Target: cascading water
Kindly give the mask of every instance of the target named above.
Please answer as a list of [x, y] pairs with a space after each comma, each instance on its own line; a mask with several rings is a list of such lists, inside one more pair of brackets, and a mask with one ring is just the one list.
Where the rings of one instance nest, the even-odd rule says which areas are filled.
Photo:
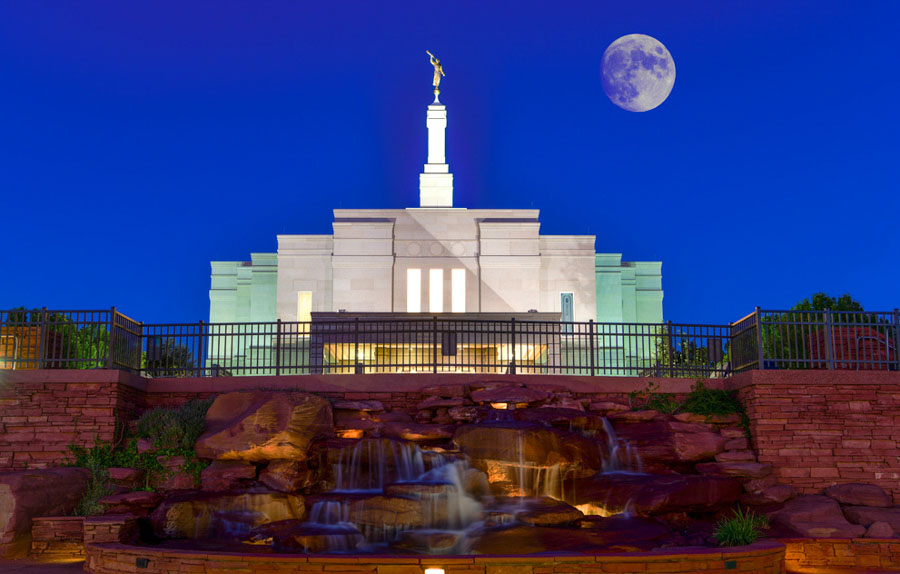
[[606, 417], [603, 417], [603, 427], [607, 436], [609, 456], [604, 460], [603, 472], [632, 472], [643, 473], [643, 464], [638, 450], [631, 445], [629, 441], [623, 440], [618, 438], [613, 427]]
[[[441, 548], [419, 548], [433, 553], [459, 551], [465, 544], [466, 530], [481, 520], [483, 507], [468, 491], [466, 474], [474, 470], [466, 462], [423, 450], [416, 444], [385, 439], [363, 439], [351, 447], [343, 448], [334, 467], [335, 487], [325, 498], [314, 503], [304, 526], [307, 530], [319, 533], [334, 532], [325, 537], [326, 551], [341, 552], [378, 549], [412, 531], [422, 536], [408, 538], [416, 540], [443, 540], [445, 545]], [[397, 508], [391, 507], [392, 502], [401, 507], [394, 520], [372, 520], [382, 513], [386, 516]], [[445, 543], [449, 536], [452, 544]], [[378, 505], [388, 505], [387, 510]]]

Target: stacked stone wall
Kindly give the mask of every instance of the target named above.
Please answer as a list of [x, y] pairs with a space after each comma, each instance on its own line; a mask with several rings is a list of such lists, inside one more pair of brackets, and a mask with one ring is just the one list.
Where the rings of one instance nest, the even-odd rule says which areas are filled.
[[778, 483], [792, 485], [804, 494], [815, 494], [832, 485], [857, 482], [875, 484], [892, 493], [895, 504], [900, 501], [900, 373], [894, 372], [809, 370], [805, 371], [758, 371], [742, 374], [729, 380], [729, 387], [737, 389], [748, 414], [753, 444], [760, 462], [774, 465]]

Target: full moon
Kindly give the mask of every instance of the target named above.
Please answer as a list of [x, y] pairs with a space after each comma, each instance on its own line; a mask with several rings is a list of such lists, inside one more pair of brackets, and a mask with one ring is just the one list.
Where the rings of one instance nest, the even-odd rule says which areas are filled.
[[638, 112], [648, 111], [657, 107], [667, 98], [673, 87], [675, 79], [675, 66], [671, 55], [664, 45], [653, 37], [641, 34], [631, 34], [619, 38], [609, 45], [602, 56], [601, 71], [602, 86], [605, 93], [614, 104], [627, 111]]

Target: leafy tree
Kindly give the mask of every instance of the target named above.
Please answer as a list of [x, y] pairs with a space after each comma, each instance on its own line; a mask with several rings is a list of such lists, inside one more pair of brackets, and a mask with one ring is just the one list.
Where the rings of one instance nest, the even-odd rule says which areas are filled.
[[193, 376], [196, 372], [196, 363], [191, 349], [174, 338], [163, 337], [156, 339], [152, 338], [148, 340], [148, 351], [143, 355], [144, 368], [150, 377], [178, 377]]
[[8, 312], [7, 325], [14, 327], [36, 327], [43, 324], [44, 332], [40, 334], [44, 341], [43, 358], [48, 368], [82, 369], [100, 368], [106, 366], [109, 347], [109, 332], [104, 324], [73, 321], [71, 317], [61, 313], [49, 312], [37, 309], [28, 310], [23, 306]]

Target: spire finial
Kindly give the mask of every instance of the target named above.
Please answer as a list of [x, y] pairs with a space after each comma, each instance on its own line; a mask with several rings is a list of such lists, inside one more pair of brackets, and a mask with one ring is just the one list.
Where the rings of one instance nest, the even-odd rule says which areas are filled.
[[435, 97], [435, 103], [440, 103], [438, 98], [440, 93], [439, 85], [444, 74], [440, 60], [433, 55], [430, 51], [426, 50], [426, 52], [430, 58], [430, 62], [434, 68], [433, 84]]

